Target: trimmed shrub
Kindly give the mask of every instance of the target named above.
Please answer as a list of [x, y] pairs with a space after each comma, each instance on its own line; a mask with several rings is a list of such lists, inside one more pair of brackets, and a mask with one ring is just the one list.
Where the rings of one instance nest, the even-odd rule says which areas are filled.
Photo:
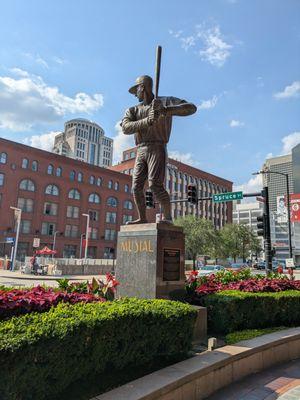
[[151, 365], [157, 360], [186, 356], [191, 347], [192, 334], [197, 312], [190, 305], [164, 300], [151, 300], [123, 299], [112, 302], [84, 304], [80, 303], [73, 305], [61, 304], [45, 313], [34, 313], [11, 319], [0, 323], [0, 366], [2, 364], [0, 386], [1, 400], [32, 400], [61, 399], [60, 395], [71, 383], [93, 374], [121, 370], [127, 367], [138, 370], [141, 365]]
[[211, 332], [224, 334], [240, 330], [258, 328], [256, 329], [280, 326], [295, 326], [300, 325], [300, 291], [296, 290], [288, 290], [280, 292], [264, 293], [256, 293], [230, 290], [228, 291], [223, 291], [202, 297], [201, 304], [208, 308], [208, 330]]

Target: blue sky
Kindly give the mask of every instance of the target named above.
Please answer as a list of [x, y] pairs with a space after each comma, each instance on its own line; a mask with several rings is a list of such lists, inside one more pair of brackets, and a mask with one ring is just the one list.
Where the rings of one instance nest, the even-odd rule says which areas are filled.
[[50, 148], [55, 131], [62, 131], [64, 121], [71, 118], [84, 117], [95, 121], [103, 127], [107, 135], [115, 138], [116, 160], [125, 148], [133, 144], [132, 138], [125, 137], [116, 127], [126, 108], [137, 102], [127, 89], [140, 74], [154, 75], [155, 51], [157, 43], [163, 47], [160, 95], [172, 95], [189, 100], [198, 106], [198, 113], [188, 118], [175, 118], [168, 153], [202, 169], [228, 179], [248, 190], [258, 185], [257, 177], [249, 182], [252, 172], [258, 170], [267, 156], [285, 154], [300, 141], [300, 114], [299, 110], [300, 88], [300, 2], [296, 0], [163, 0], [142, 1], [130, 0], [61, 0], [43, 1], [1, 0], [0, 49], [0, 136], [42, 148]]

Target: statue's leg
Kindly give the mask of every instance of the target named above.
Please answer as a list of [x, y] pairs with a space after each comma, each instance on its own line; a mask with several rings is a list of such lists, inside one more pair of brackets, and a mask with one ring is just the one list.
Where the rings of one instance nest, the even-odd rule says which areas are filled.
[[128, 221], [127, 224], [134, 224], [145, 223], [147, 222], [146, 215], [146, 206], [145, 201], [144, 188], [145, 182], [147, 178], [148, 170], [147, 163], [145, 157], [145, 149], [146, 148], [142, 147], [137, 149], [137, 154], [134, 168], [132, 184], [132, 188], [134, 200], [138, 214], [138, 220]]
[[164, 187], [165, 172], [166, 164], [166, 149], [164, 145], [152, 145], [149, 149], [147, 160], [148, 162], [148, 175], [149, 187], [160, 204], [162, 208], [164, 216], [163, 221], [172, 222], [171, 209], [170, 198], [168, 193]]

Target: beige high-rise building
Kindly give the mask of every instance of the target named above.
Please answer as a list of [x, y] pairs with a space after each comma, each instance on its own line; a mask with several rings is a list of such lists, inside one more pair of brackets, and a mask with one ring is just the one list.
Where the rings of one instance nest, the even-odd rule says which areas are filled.
[[106, 137], [102, 128], [94, 122], [82, 118], [78, 118], [65, 122], [65, 131], [57, 135], [56, 134], [53, 150], [54, 153], [67, 156], [94, 165], [102, 167], [108, 167], [112, 165], [113, 149], [113, 139]]

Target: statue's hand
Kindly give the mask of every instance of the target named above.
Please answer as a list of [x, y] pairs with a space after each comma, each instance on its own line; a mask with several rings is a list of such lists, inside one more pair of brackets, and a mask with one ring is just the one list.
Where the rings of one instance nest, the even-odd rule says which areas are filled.
[[153, 99], [151, 104], [153, 111], [154, 109], [155, 114], [157, 117], [158, 118], [161, 116], [165, 116], [167, 111], [166, 107], [165, 107], [160, 99]]
[[148, 120], [149, 125], [152, 125], [158, 120], [159, 116], [159, 112], [154, 110], [152, 106], [149, 111], [147, 120]]

